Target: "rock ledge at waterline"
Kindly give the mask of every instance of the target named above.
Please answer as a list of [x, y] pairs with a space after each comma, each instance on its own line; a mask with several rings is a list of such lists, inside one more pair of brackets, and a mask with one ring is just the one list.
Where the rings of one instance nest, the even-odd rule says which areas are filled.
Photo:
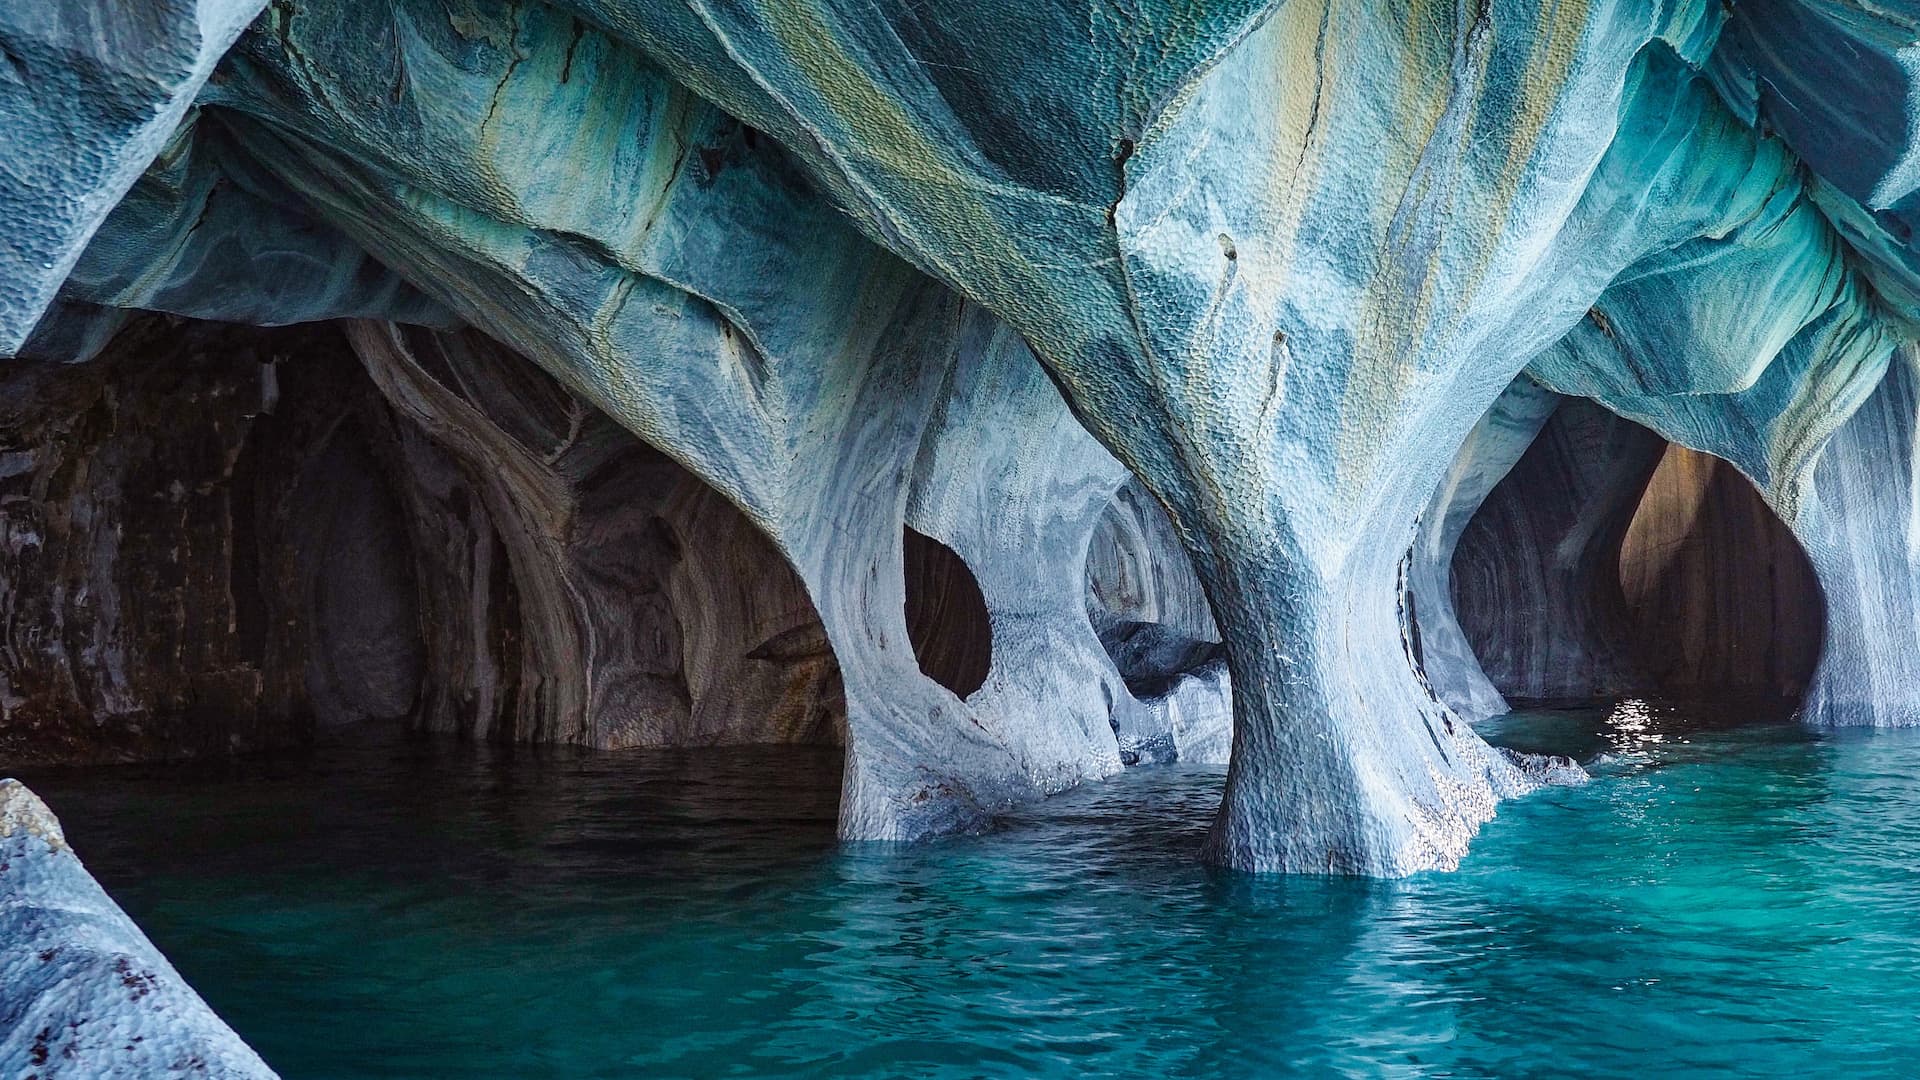
[[61, 826], [42, 801], [17, 780], [0, 780], [0, 987], [0, 1074], [48, 1079], [124, 1076], [274, 1077], [270, 1069], [209, 1008], [93, 879], [67, 844]]

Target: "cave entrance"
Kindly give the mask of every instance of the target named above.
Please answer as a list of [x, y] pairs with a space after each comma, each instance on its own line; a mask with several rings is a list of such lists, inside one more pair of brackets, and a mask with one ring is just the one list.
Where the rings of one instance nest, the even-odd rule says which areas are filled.
[[0, 593], [12, 602], [1, 623], [35, 646], [0, 657], [0, 683], [18, 698], [0, 701], [0, 766], [225, 756], [418, 730], [493, 742], [573, 743], [607, 749], [762, 745], [825, 747], [837, 778], [847, 710], [838, 661], [803, 582], [769, 539], [718, 491], [569, 392], [534, 364], [477, 334], [332, 323], [266, 330], [151, 315], [134, 318], [87, 364], [16, 361], [0, 378], [0, 500], [9, 532], [31, 538], [0, 554]]
[[372, 721], [403, 721], [415, 706], [424, 656], [415, 565], [400, 489], [383, 463], [394, 451], [384, 406], [336, 328], [322, 325], [261, 329], [148, 315], [133, 317], [87, 363], [11, 360], [0, 377], [0, 446], [14, 465], [0, 483], [0, 522], [21, 541], [0, 554], [0, 595], [6, 598], [5, 632], [23, 645], [1, 657], [0, 766], [103, 763], [261, 752], [306, 744], [317, 731]]
[[1662, 437], [1587, 400], [1567, 398], [1554, 408], [1537, 435], [1467, 523], [1451, 558], [1451, 598], [1462, 630], [1489, 683], [1515, 708], [1589, 705], [1631, 700], [1738, 704], [1786, 716], [1799, 704], [1819, 658], [1824, 636], [1823, 600], [1814, 572], [1795, 537], [1738, 469], [1716, 457], [1667, 443]]

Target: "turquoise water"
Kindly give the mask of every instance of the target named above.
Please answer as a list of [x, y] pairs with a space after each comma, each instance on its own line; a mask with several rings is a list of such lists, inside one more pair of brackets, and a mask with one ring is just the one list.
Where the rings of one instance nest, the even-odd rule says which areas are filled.
[[426, 740], [330, 748], [298, 761], [211, 770], [30, 775], [63, 818], [82, 858], [232, 1025], [288, 1077], [828, 1075], [886, 1077], [1153, 1075], [1650, 1076], [1719, 1068], [1757, 1075], [1913, 1075], [1920, 1053], [1920, 732], [1811, 734], [1792, 727], [1630, 707], [1613, 712], [1519, 716], [1495, 732], [1511, 744], [1575, 752], [1597, 779], [1505, 805], [1459, 872], [1395, 882], [1245, 877], [1203, 869], [1193, 858], [1223, 784], [1221, 769], [1148, 768], [1053, 799], [986, 835], [897, 850], [833, 846], [834, 757], [790, 751], [592, 754], [488, 750]]

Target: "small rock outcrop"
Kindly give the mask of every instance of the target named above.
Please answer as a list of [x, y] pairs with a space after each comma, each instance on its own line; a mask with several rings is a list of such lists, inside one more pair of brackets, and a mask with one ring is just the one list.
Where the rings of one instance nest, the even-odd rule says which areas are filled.
[[209, 1007], [91, 877], [66, 842], [58, 820], [38, 797], [16, 780], [0, 779], [0, 988], [0, 1074], [42, 1080], [169, 1076], [225, 1078], [272, 1078], [275, 1074]]

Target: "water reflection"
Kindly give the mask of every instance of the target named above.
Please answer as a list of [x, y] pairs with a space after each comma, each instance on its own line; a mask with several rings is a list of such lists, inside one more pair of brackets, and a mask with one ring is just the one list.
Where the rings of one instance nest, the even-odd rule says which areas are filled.
[[1625, 755], [1638, 753], [1648, 761], [1652, 756], [1644, 752], [1664, 741], [1664, 734], [1656, 729], [1652, 708], [1646, 701], [1629, 699], [1621, 702], [1610, 711], [1606, 719], [1607, 736], [1616, 753]]

